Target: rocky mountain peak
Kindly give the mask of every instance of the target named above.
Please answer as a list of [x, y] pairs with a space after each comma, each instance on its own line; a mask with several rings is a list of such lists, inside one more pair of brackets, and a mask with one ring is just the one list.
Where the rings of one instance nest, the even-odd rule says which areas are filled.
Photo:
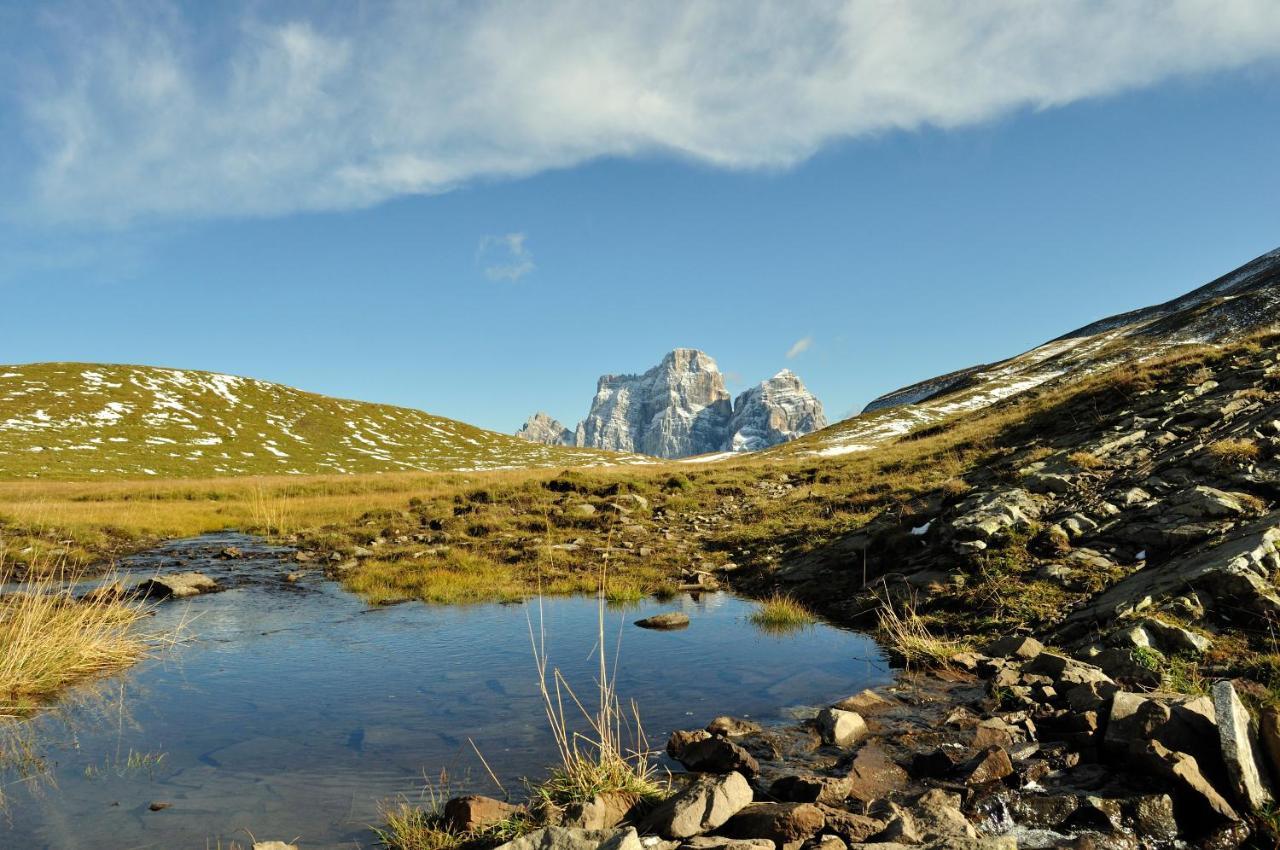
[[516, 432], [515, 436], [528, 441], [548, 445], [562, 445], [569, 446], [574, 445], [574, 432], [567, 428], [557, 420], [544, 412], [539, 411], [529, 417], [521, 428]]
[[705, 352], [691, 348], [677, 348], [666, 354], [658, 365], [642, 374], [604, 375], [599, 380], [589, 414], [566, 439], [562, 425], [544, 414], [534, 414], [517, 435], [553, 445], [567, 444], [643, 453], [667, 459], [723, 451], [754, 451], [806, 434], [826, 425], [821, 405], [788, 368], [741, 394], [735, 404], [728, 392], [716, 361]]
[[789, 369], [785, 368], [771, 378], [741, 393], [735, 401], [727, 439], [723, 451], [755, 451], [785, 442], [826, 427], [827, 423], [821, 402], [810, 393], [798, 376]]

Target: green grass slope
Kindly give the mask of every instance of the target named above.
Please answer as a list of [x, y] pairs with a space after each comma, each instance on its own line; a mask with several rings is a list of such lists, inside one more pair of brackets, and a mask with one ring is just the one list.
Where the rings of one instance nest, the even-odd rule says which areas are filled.
[[638, 457], [593, 450], [542, 446], [413, 409], [331, 398], [264, 381], [214, 373], [139, 366], [67, 363], [0, 366], [0, 477], [82, 478], [162, 476], [202, 477], [232, 475], [351, 473], [487, 469], [636, 462]]

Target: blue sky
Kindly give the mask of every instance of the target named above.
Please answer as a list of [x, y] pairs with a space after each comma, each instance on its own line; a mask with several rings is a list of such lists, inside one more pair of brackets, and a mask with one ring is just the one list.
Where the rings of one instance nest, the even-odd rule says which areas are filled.
[[414, 406], [508, 432], [538, 408], [571, 424], [586, 412], [599, 373], [644, 370], [674, 346], [698, 346], [715, 356], [736, 392], [786, 366], [798, 372], [837, 418], [903, 383], [1016, 353], [1100, 316], [1171, 298], [1280, 245], [1280, 9], [1270, 3], [1061, 3], [1052, 14], [1024, 4], [828, 4], [771, 7], [708, 3], [605, 16], [596, 4], [548, 3], [535, 21], [520, 4], [223, 4], [183, 7], [159, 3], [31, 6], [0, 2], [0, 244], [0, 362], [68, 360], [148, 363], [246, 374], [331, 394]]

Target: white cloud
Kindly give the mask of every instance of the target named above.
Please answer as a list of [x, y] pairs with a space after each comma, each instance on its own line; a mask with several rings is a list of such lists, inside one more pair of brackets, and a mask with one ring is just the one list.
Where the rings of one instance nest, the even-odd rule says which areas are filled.
[[785, 355], [787, 359], [793, 359], [808, 350], [812, 346], [813, 342], [812, 336], [805, 336], [794, 343], [788, 350]]
[[532, 254], [526, 245], [526, 233], [510, 233], [503, 235], [487, 235], [482, 238], [477, 249], [477, 263], [490, 280], [503, 280], [514, 282], [535, 270]]
[[477, 180], [517, 177], [602, 157], [665, 153], [733, 169], [786, 169], [835, 139], [930, 126], [950, 129], [988, 120], [1019, 108], [1043, 109], [1145, 86], [1171, 77], [1241, 67], [1280, 55], [1280, 4], [1272, 0], [916, 0], [827, 0], [742, 3], [731, 0], [620, 4], [581, 0], [429, 4], [400, 0], [383, 3], [287, 7], [311, 16], [284, 18], [283, 4], [180, 5], [158, 0], [103, 4], [70, 0], [60, 7], [33, 3], [28, 18], [6, 17], [19, 55], [0, 66], [0, 88], [20, 143], [3, 146], [0, 174], [18, 175], [21, 185], [4, 193], [11, 213], [94, 223], [152, 217], [254, 215], [355, 208], [407, 194], [444, 192]]

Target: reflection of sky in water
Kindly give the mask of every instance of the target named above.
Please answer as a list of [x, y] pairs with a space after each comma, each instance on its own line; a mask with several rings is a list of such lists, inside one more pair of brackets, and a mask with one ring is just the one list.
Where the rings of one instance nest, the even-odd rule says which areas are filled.
[[[423, 772], [473, 778], [476, 790], [493, 793], [467, 740], [473, 739], [506, 787], [518, 790], [520, 777], [538, 774], [555, 756], [545, 728], [530, 646], [529, 616], [537, 627], [538, 604], [435, 607], [411, 604], [371, 610], [330, 584], [315, 582], [302, 589], [253, 586], [158, 608], [157, 628], [188, 616], [199, 640], [94, 688], [103, 698], [69, 702], [65, 711], [37, 721], [50, 742], [57, 786], [36, 794], [9, 789], [11, 826], [0, 826], [0, 847], [58, 848], [197, 848], [246, 839], [245, 827], [261, 838], [301, 838], [306, 849], [362, 846], [379, 800], [420, 793]], [[782, 721], [789, 706], [826, 702], [888, 679], [881, 655], [865, 636], [819, 626], [785, 636], [763, 635], [746, 620], [751, 605], [721, 593], [606, 610], [610, 653], [622, 636], [617, 688], [623, 700], [637, 700], [651, 744], [659, 749], [672, 729], [696, 727], [723, 713]], [[594, 695], [596, 606], [592, 599], [549, 599], [542, 603], [549, 655], [585, 701]], [[678, 607], [691, 615], [691, 627], [677, 632], [646, 631], [629, 625], [634, 619]], [[279, 575], [286, 569], [278, 562], [208, 562], [186, 566], [212, 572]], [[117, 769], [130, 751], [166, 753], [153, 775]], [[146, 809], [153, 799], [174, 803], [161, 813]]]

